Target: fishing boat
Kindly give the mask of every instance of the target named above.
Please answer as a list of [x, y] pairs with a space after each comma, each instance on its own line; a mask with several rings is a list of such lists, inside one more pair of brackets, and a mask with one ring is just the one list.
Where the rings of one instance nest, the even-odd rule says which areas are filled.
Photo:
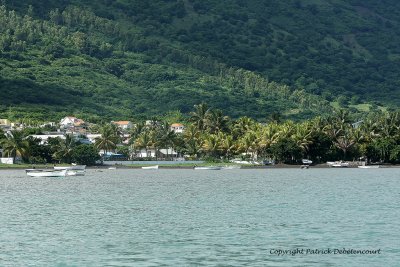
[[235, 165], [231, 165], [233, 166], [226, 166], [222, 167], [222, 170], [228, 170], [237, 169], [241, 169], [241, 166]]
[[209, 166], [207, 167], [194, 167], [194, 170], [221, 170], [222, 168], [223, 167], [215, 166]]
[[84, 176], [85, 174], [85, 170], [67, 170], [67, 176]]
[[364, 165], [362, 166], [358, 166], [358, 168], [365, 169], [373, 169], [380, 168], [380, 165]]
[[156, 165], [152, 166], [146, 166], [142, 167], [142, 169], [149, 170], [155, 170], [159, 169], [159, 165]]
[[54, 170], [65, 170], [63, 169], [70, 170], [84, 170], [86, 169], [86, 165], [72, 165], [70, 166], [54, 166]]
[[63, 177], [67, 176], [67, 170], [57, 170], [39, 169], [28, 169], [26, 170], [25, 170], [27, 175], [31, 177]]
[[329, 166], [336, 168], [345, 168], [349, 166], [349, 163], [348, 162], [344, 162], [340, 161], [341, 162], [335, 162]]

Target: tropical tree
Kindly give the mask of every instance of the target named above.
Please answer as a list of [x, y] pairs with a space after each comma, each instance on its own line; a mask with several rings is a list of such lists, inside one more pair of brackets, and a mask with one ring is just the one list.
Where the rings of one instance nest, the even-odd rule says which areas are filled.
[[207, 129], [210, 133], [214, 133], [224, 132], [228, 131], [229, 127], [228, 126], [230, 120], [228, 116], [224, 116], [221, 110], [210, 110], [206, 116], [204, 123], [204, 128]]
[[207, 118], [211, 110], [205, 103], [202, 103], [198, 105], [194, 105], [195, 110], [194, 112], [190, 112], [190, 121], [196, 126], [199, 131], [204, 131], [206, 127], [206, 124]]
[[220, 155], [221, 145], [221, 140], [219, 136], [215, 134], [208, 134], [204, 136], [204, 142], [202, 146], [202, 151], [204, 151], [208, 156], [216, 158]]
[[146, 157], [148, 152], [148, 151], [153, 145], [153, 140], [150, 131], [143, 131], [137, 138], [134, 143], [134, 145], [135, 149], [139, 149], [140, 150], [144, 148], [146, 151]]
[[101, 136], [95, 139], [95, 145], [96, 149], [105, 151], [104, 152], [104, 156], [105, 155], [109, 152], [115, 149], [117, 144], [121, 141], [120, 132], [117, 126], [113, 124], [105, 124], [99, 128], [99, 132]]
[[3, 154], [4, 154], [8, 157], [12, 157], [13, 159], [13, 163], [15, 163], [16, 156], [17, 157], [21, 157], [25, 156], [28, 147], [28, 143], [25, 138], [24, 134], [20, 131], [13, 130], [5, 134], [5, 139], [4, 137], [1, 141], [1, 145], [3, 149]]
[[343, 154], [343, 158], [346, 159], [347, 153], [350, 149], [351, 148], [356, 144], [356, 139], [355, 141], [353, 130], [350, 128], [346, 129], [345, 129], [343, 133], [335, 139], [334, 144], [335, 146], [341, 150], [342, 150]]
[[248, 117], [241, 117], [234, 122], [232, 128], [232, 133], [236, 139], [237, 138], [243, 136], [246, 132], [250, 131], [256, 123], [256, 122]]
[[220, 149], [223, 154], [225, 157], [225, 158], [229, 159], [236, 153], [237, 153], [238, 146], [232, 135], [227, 135], [220, 133], [220, 141], [221, 139]]
[[65, 135], [65, 139], [57, 138], [58, 142], [54, 142], [53, 149], [54, 152], [53, 157], [61, 163], [61, 162], [70, 163], [72, 162], [72, 154], [74, 149], [78, 144], [73, 135], [69, 134]]

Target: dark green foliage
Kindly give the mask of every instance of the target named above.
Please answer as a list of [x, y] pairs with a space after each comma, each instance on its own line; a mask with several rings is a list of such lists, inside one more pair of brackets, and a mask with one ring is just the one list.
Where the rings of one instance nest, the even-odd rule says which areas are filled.
[[[27, 0], [6, 1], [8, 10], [15, 9], [17, 13], [0, 8], [0, 105], [0, 114], [10, 106], [16, 107], [15, 112], [44, 118], [51, 113], [59, 117], [68, 113], [98, 115], [104, 118], [131, 118], [158, 115], [175, 109], [187, 113], [193, 105], [204, 101], [234, 117], [246, 115], [263, 120], [273, 112], [282, 113], [284, 118], [301, 119], [331, 111], [328, 102], [343, 94], [338, 100], [340, 106], [345, 107], [368, 100], [378, 100], [386, 105], [398, 105], [400, 83], [397, 75], [400, 70], [399, 25], [399, 3], [393, 0], [383, 1], [310, 1], [298, 0], [282, 1], [236, 0], [220, 1], [189, 0], [116, 1], [110, 0], [74, 1], [52, 0], [41, 1]], [[23, 105], [24, 111], [18, 110]]]
[[96, 161], [100, 159], [98, 152], [93, 145], [91, 145], [81, 144], [74, 148], [73, 152], [72, 153], [72, 162], [74, 162], [78, 164], [91, 166], [96, 164]]
[[287, 163], [295, 163], [300, 160], [301, 160], [302, 157], [301, 150], [293, 140], [289, 139], [282, 139], [272, 145], [269, 150], [269, 153], [274, 156], [275, 159], [280, 162]]

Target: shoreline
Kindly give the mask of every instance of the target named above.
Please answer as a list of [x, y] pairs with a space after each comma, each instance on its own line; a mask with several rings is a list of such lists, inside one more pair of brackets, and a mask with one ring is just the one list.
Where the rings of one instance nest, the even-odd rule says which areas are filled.
[[[220, 167], [229, 166], [240, 166], [240, 169], [301, 169], [302, 164], [296, 165], [285, 164], [265, 165], [260, 166], [256, 165], [240, 165], [224, 164], [218, 163], [220, 164], [210, 164], [188, 165], [166, 165], [158, 164], [160, 169], [192, 169], [196, 166], [222, 166]], [[142, 169], [142, 167], [153, 166], [148, 164], [139, 165], [107, 165], [89, 166], [85, 169], [94, 170], [98, 169], [101, 170], [108, 169], [111, 167], [119, 169]], [[37, 169], [53, 169], [54, 165], [24, 165], [26, 164], [12, 167], [1, 165], [0, 170], [22, 170], [34, 168]], [[351, 165], [347, 167], [338, 168], [332, 167], [326, 164], [317, 164], [315, 165], [310, 165], [309, 169], [353, 169], [358, 168], [359, 165]], [[388, 164], [381, 164], [379, 168], [400, 168], [400, 165]], [[58, 166], [67, 166], [65, 165], [55, 165]]]

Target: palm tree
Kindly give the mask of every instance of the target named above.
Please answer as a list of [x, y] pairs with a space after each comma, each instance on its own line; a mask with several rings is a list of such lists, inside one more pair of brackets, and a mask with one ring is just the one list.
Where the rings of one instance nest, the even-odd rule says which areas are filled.
[[99, 132], [101, 136], [95, 139], [95, 147], [99, 150], [103, 150], [106, 156], [107, 152], [111, 151], [116, 148], [116, 145], [121, 141], [120, 134], [119, 130], [117, 126], [112, 124], [108, 124], [104, 125], [99, 128]]
[[306, 122], [306, 123], [296, 125], [296, 129], [293, 135], [292, 134], [292, 138], [300, 149], [302, 150], [303, 156], [305, 156], [307, 152], [309, 147], [312, 143], [312, 135], [311, 127], [310, 123]]
[[343, 151], [344, 159], [346, 159], [347, 151], [348, 153], [349, 149], [355, 145], [356, 141], [354, 138], [352, 130], [348, 129], [343, 133], [343, 134], [336, 138], [335, 142], [334, 140], [334, 145]]
[[200, 132], [201, 131], [205, 130], [205, 125], [207, 118], [208, 115], [211, 111], [209, 107], [204, 103], [202, 103], [198, 105], [194, 105], [195, 111], [190, 113], [190, 121], [194, 123], [194, 124]]
[[212, 157], [217, 157], [221, 148], [221, 141], [218, 135], [213, 134], [209, 134], [204, 137], [204, 142], [202, 148], [202, 150]]
[[57, 144], [53, 147], [54, 152], [53, 157], [59, 161], [60, 163], [62, 162], [71, 163], [71, 159], [74, 148], [76, 147], [78, 143], [75, 139], [73, 135], [69, 134], [67, 134], [64, 139], [57, 138], [59, 139], [59, 140]]
[[225, 135], [221, 133], [220, 141], [221, 140], [222, 140], [221, 145], [221, 150], [224, 154], [227, 159], [229, 159], [236, 153], [237, 149], [237, 144], [234, 139], [232, 135]]
[[185, 151], [191, 156], [198, 157], [201, 150], [201, 149], [203, 142], [202, 138], [200, 136], [200, 132], [197, 127], [193, 124], [191, 124], [186, 128], [184, 133], [183, 134], [183, 139], [185, 146]]
[[258, 141], [257, 139], [258, 147], [258, 152], [261, 154], [266, 154], [266, 153], [273, 143], [274, 144], [278, 139], [280, 134], [279, 130], [279, 126], [275, 123], [271, 123], [266, 126], [259, 129], [256, 134]]
[[171, 128], [168, 122], [164, 122], [164, 124], [160, 127], [159, 131], [159, 135], [161, 140], [161, 146], [162, 146], [166, 149], [167, 153], [167, 157], [169, 156], [168, 153], [169, 148], [175, 149], [174, 148], [176, 140], [176, 134]]
[[130, 139], [129, 143], [134, 143], [134, 142], [139, 135], [147, 128], [145, 128], [145, 124], [144, 122], [140, 122], [136, 124], [135, 124], [130, 131]]
[[144, 148], [146, 151], [146, 156], [148, 156], [148, 149], [153, 146], [151, 133], [148, 131], [143, 131], [137, 138], [134, 143], [134, 147], [139, 149], [139, 150]]
[[204, 122], [204, 128], [208, 129], [210, 133], [226, 132], [228, 129], [229, 117], [227, 116], [223, 116], [223, 114], [221, 110], [210, 110], [207, 115], [206, 113], [206, 118]]
[[247, 133], [239, 140], [239, 144], [240, 150], [241, 150], [246, 153], [247, 155], [250, 151], [251, 153], [252, 160], [254, 158], [254, 154], [257, 149], [258, 149], [259, 145], [257, 141], [257, 135], [255, 134], [256, 133], [252, 131]]
[[237, 138], [243, 136], [245, 133], [252, 129], [252, 128], [255, 123], [256, 122], [247, 117], [242, 117], [238, 119], [237, 119], [233, 125], [233, 127], [232, 131], [236, 139]]
[[9, 132], [4, 136], [6, 137], [1, 140], [1, 145], [3, 148], [3, 153], [7, 155], [7, 157], [12, 157], [13, 159], [13, 163], [15, 163], [15, 158], [18, 156], [23, 157], [27, 151], [28, 145], [27, 141], [25, 139], [23, 132], [14, 130]]

